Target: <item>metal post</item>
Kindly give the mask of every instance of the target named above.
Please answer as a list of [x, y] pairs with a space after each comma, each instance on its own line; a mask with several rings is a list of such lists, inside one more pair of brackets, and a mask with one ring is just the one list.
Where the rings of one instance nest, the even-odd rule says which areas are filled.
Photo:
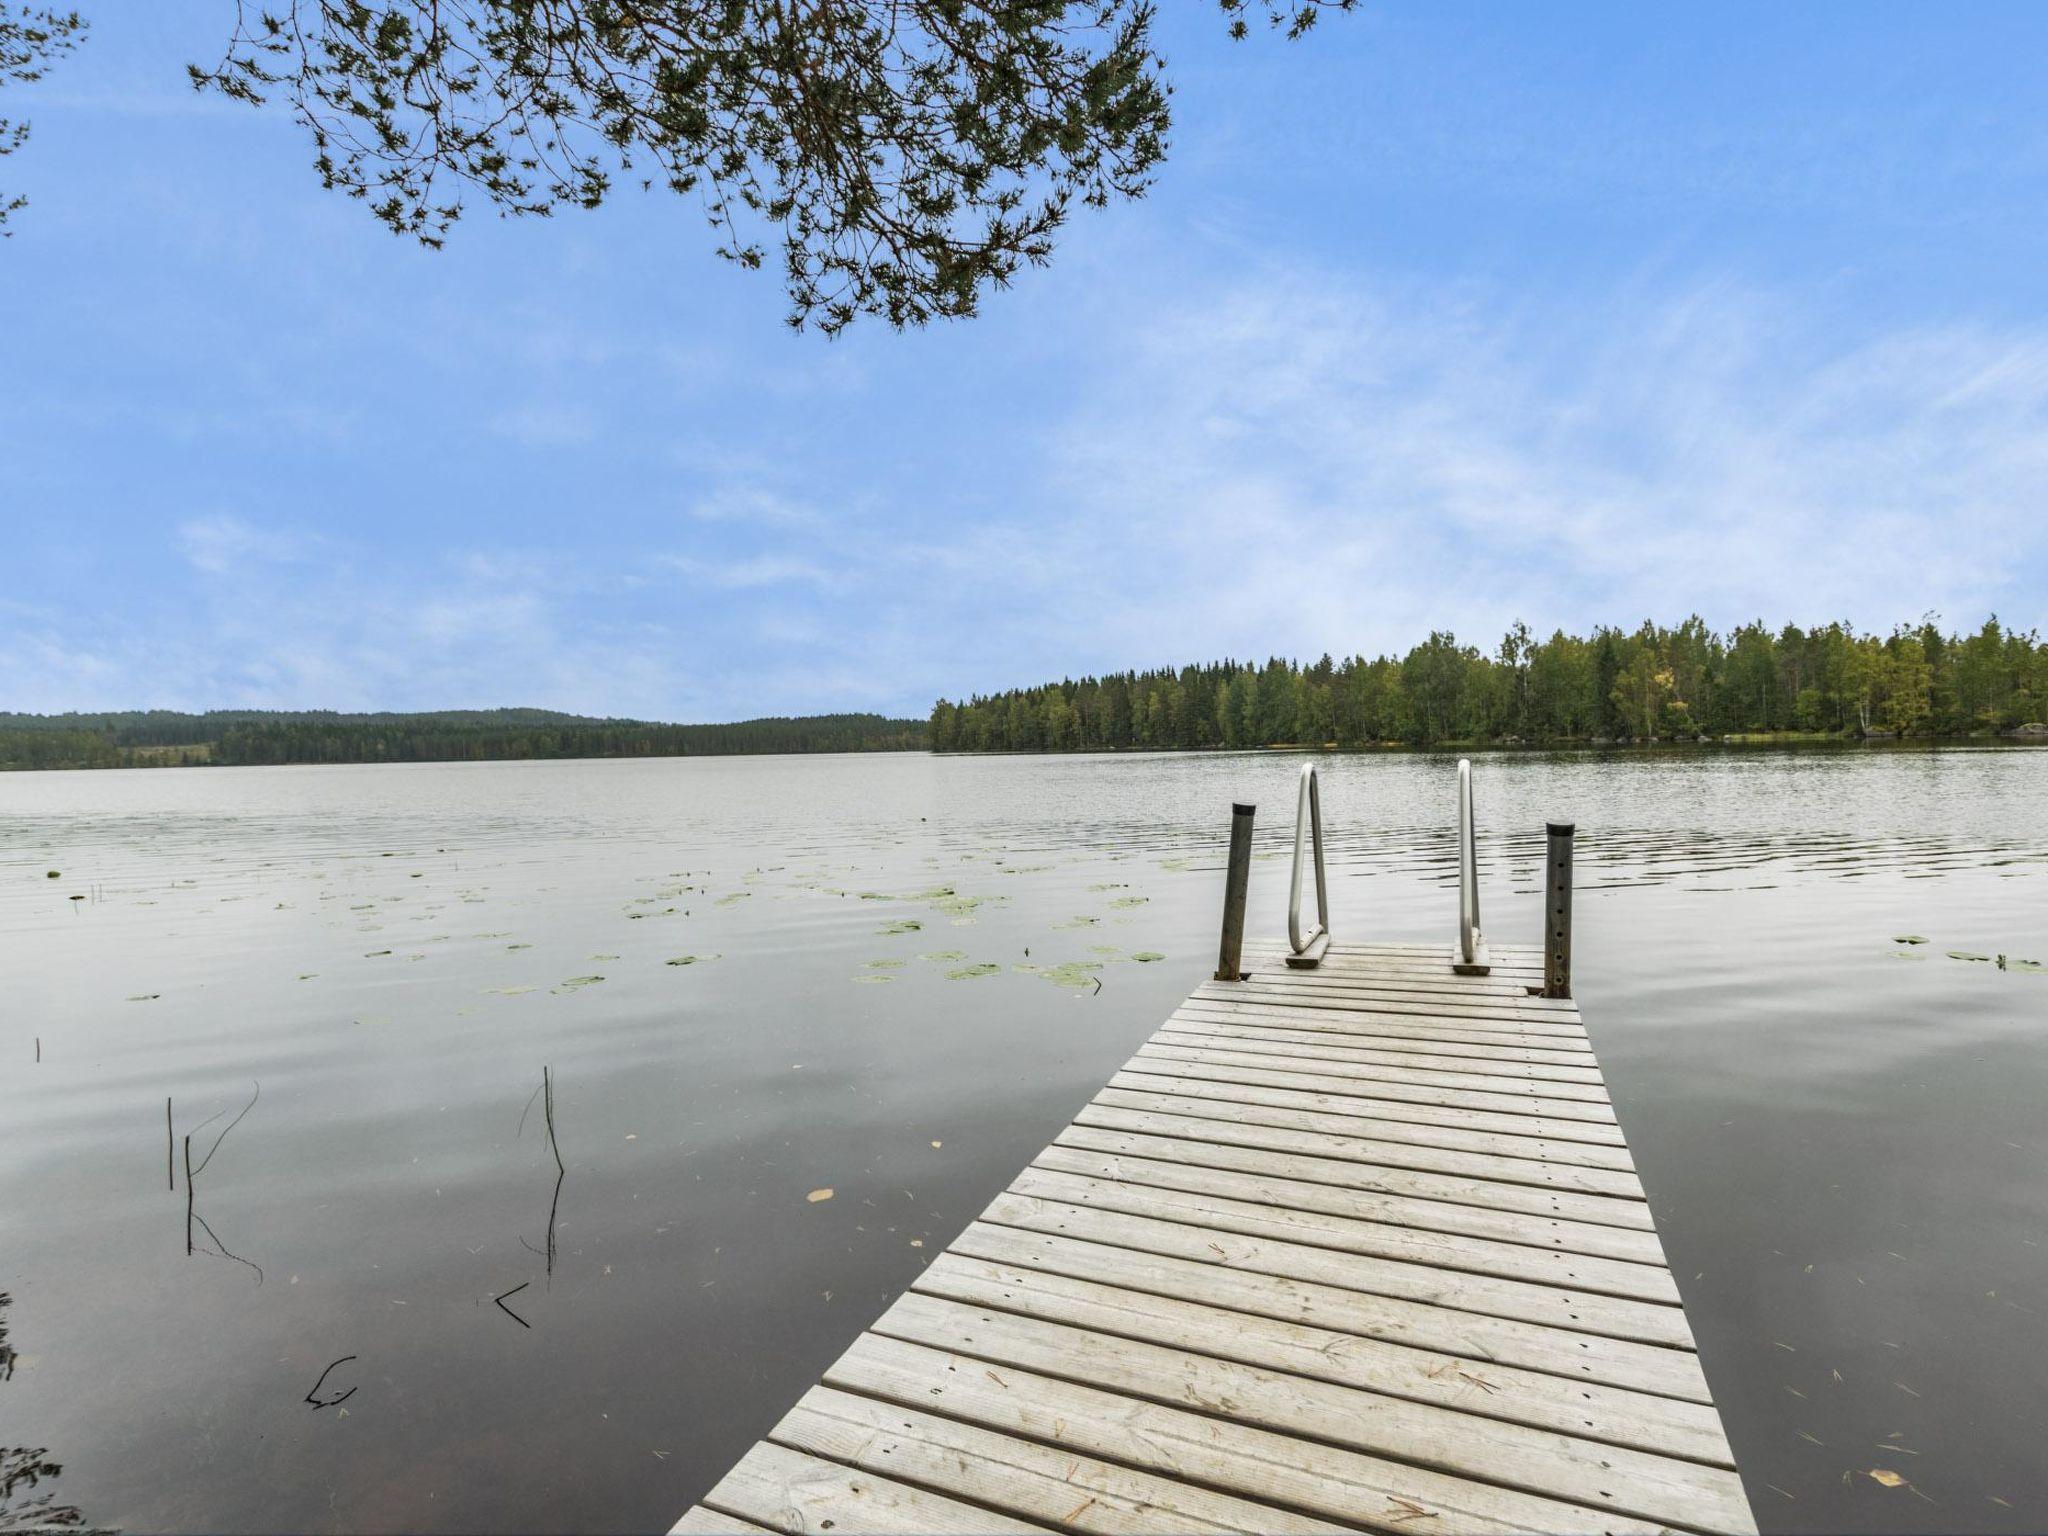
[[1452, 957], [1452, 969], [1460, 975], [1490, 975], [1490, 954], [1481, 929], [1476, 852], [1476, 821], [1473, 802], [1472, 773], [1470, 760], [1460, 759], [1458, 766], [1458, 799], [1457, 854], [1459, 869], [1459, 944]]
[[1219, 963], [1214, 979], [1221, 981], [1242, 980], [1241, 960], [1251, 858], [1252, 836], [1255, 805], [1234, 804], [1224, 903]]
[[1571, 998], [1571, 940], [1572, 866], [1575, 826], [1569, 823], [1547, 823], [1544, 976], [1542, 995], [1549, 998]]

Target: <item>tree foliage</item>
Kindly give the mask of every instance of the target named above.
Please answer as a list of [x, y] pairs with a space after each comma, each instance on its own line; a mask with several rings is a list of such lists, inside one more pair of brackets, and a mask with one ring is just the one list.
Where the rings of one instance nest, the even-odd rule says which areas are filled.
[[1950, 736], [2003, 731], [2048, 719], [2048, 645], [2035, 633], [2010, 632], [1994, 617], [1968, 635], [1945, 635], [1932, 617], [1879, 637], [1838, 622], [1808, 630], [1748, 623], [1721, 637], [1696, 616], [1673, 628], [1596, 629], [1589, 638], [1557, 633], [1540, 642], [1518, 623], [1491, 656], [1440, 631], [1398, 658], [1212, 664], [1104, 676], [936, 703], [930, 720], [934, 750], [1026, 750], [1179, 749], [1333, 743], [1339, 745], [1689, 740], [1751, 733], [1806, 732], [1843, 736]]
[[339, 714], [334, 712], [213, 711], [204, 714], [158, 711], [50, 715], [0, 714], [0, 769], [446, 761], [902, 750], [925, 746], [925, 723], [866, 714], [760, 719], [729, 724], [685, 725], [577, 716], [529, 708], [428, 713]]
[[[698, 197], [725, 258], [762, 267], [777, 232], [792, 324], [835, 332], [863, 314], [903, 326], [974, 313], [982, 293], [1047, 258], [1070, 208], [1141, 196], [1165, 151], [1169, 100], [1149, 0], [281, 0], [247, 10], [241, 0], [227, 52], [212, 68], [190, 67], [194, 85], [254, 104], [281, 98], [312, 134], [322, 183], [362, 200], [391, 230], [439, 247], [473, 193], [511, 216], [599, 206], [622, 180]], [[1357, 0], [1308, 0], [1291, 10], [1265, 0], [1219, 0], [1234, 35], [1254, 16], [1298, 37], [1325, 4], [1347, 9]]]
[[[49, 7], [17, 5], [10, 0], [0, 0], [0, 86], [37, 82], [54, 60], [71, 51], [86, 31], [86, 24], [76, 11], [62, 11]], [[15, 153], [29, 140], [30, 123], [0, 116], [0, 158]], [[9, 217], [27, 205], [27, 197], [0, 192], [0, 238], [10, 238]]]

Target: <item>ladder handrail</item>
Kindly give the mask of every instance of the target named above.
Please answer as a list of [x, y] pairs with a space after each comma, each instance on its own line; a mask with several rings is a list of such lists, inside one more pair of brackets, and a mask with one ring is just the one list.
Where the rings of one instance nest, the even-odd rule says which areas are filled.
[[[1328, 904], [1318, 774], [1313, 762], [1302, 764], [1298, 800], [1288, 925], [1290, 944], [1295, 955], [1304, 954], [1317, 939], [1328, 936]], [[1317, 905], [1317, 924], [1313, 931], [1304, 936], [1301, 925], [1304, 844], [1312, 837]]]
[[1476, 834], [1470, 759], [1460, 758], [1458, 765], [1458, 846], [1460, 895], [1459, 910], [1459, 943], [1462, 962], [1468, 965], [1484, 963], [1486, 956], [1480, 917], [1480, 905], [1476, 859]]

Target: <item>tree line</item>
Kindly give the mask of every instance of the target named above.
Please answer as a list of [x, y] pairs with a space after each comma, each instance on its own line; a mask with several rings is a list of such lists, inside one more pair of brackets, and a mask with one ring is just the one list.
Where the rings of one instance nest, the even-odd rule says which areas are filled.
[[1400, 657], [1214, 663], [1107, 675], [936, 703], [930, 719], [931, 746], [940, 751], [1187, 749], [1313, 744], [1348, 746], [1684, 741], [1767, 733], [1805, 733], [1846, 738], [1943, 737], [2014, 731], [2048, 720], [2048, 649], [2037, 632], [2009, 631], [1995, 616], [1969, 634], [1946, 633], [1933, 615], [1880, 636], [1838, 622], [1810, 629], [1749, 623], [1720, 636], [1695, 615], [1675, 627], [1597, 628], [1586, 638], [1558, 631], [1541, 640], [1517, 622], [1490, 654], [1438, 631]]
[[230, 765], [405, 762], [907, 750], [926, 746], [925, 722], [864, 714], [764, 718], [727, 724], [684, 725], [571, 715], [539, 710], [507, 709], [407, 714], [377, 713], [214, 711], [196, 715], [165, 710], [41, 716], [0, 713], [0, 769], [81, 768], [208, 764]]

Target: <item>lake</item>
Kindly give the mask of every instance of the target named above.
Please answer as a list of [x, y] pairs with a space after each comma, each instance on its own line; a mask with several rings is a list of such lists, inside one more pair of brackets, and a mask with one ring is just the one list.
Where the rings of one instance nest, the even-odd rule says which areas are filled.
[[[1057, 758], [803, 757], [22, 774], [0, 777], [0, 1448], [37, 1449], [62, 1472], [16, 1490], [0, 1529], [43, 1496], [103, 1528], [218, 1530], [665, 1530], [1063, 1125], [1213, 965], [1230, 802], [1260, 805], [1250, 932], [1283, 933], [1297, 755], [1270, 753]], [[1487, 935], [1537, 943], [1543, 821], [1579, 823], [1574, 981], [1764, 1529], [2035, 1531], [2048, 1521], [2048, 838], [2048, 751], [1992, 748], [1484, 755], [1476, 766]], [[1337, 939], [1453, 940], [1453, 758], [1392, 753], [1322, 758]]]

